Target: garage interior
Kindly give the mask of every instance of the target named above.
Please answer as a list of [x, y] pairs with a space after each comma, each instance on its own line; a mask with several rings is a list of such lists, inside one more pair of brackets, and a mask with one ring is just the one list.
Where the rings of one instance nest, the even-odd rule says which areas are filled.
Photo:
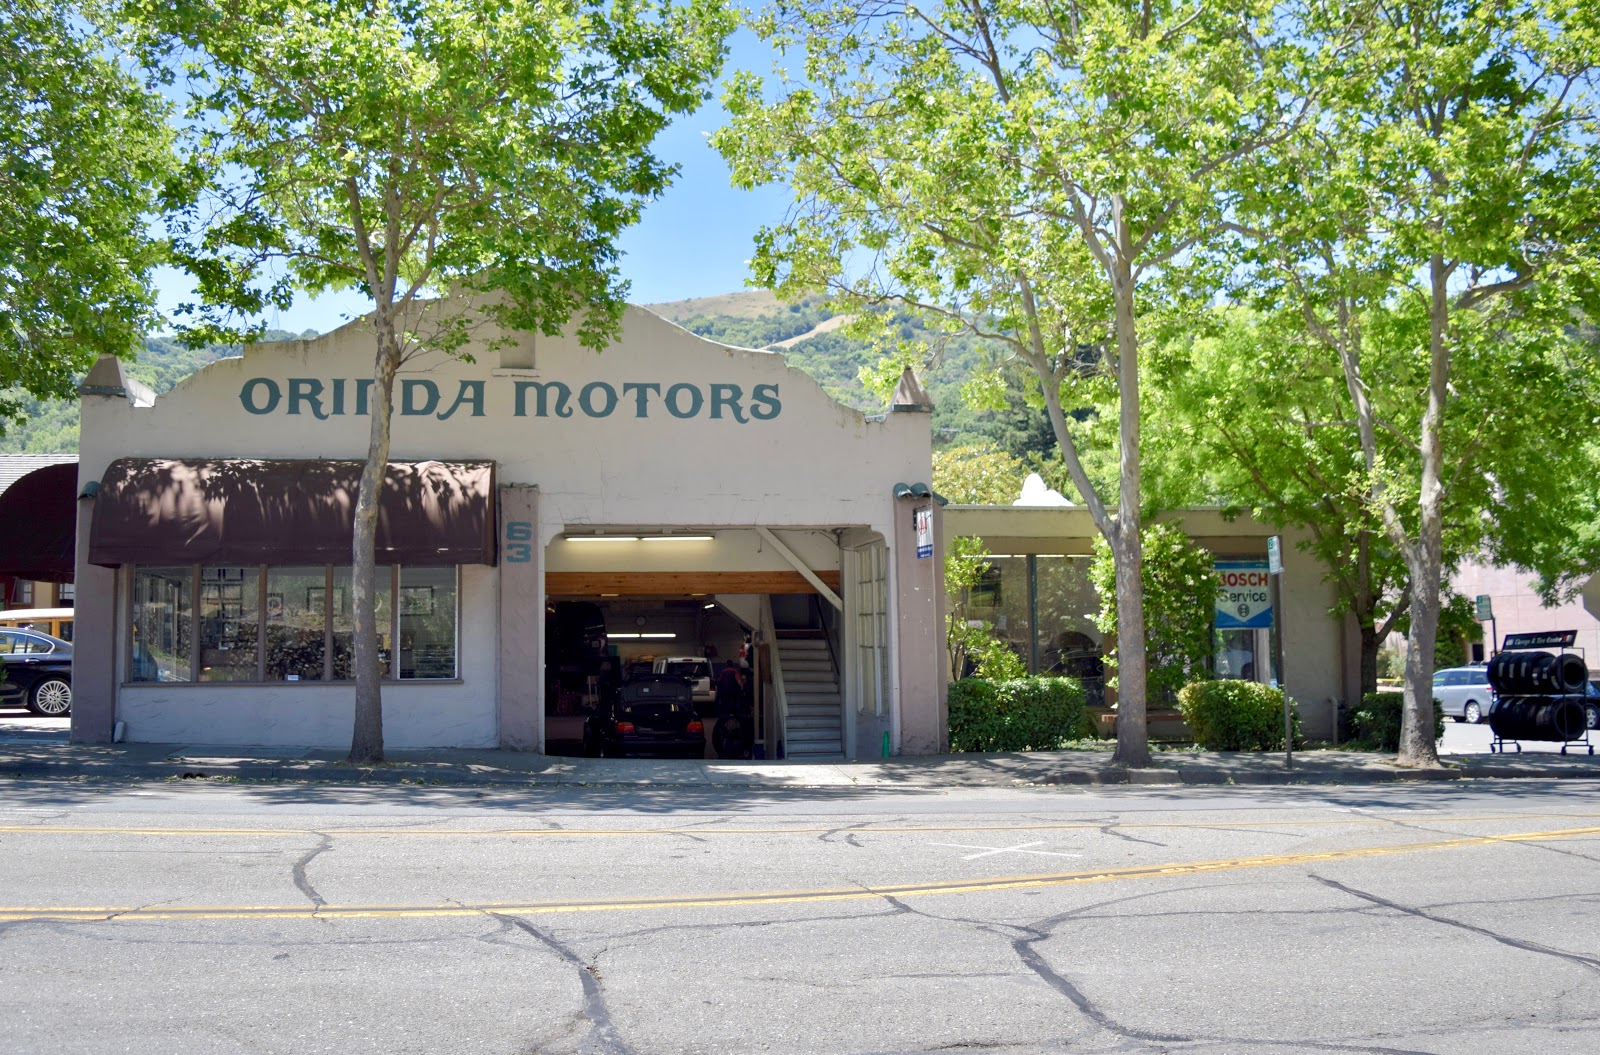
[[[681, 528], [671, 531], [586, 527], [565, 533], [546, 548], [546, 616], [545, 750], [552, 754], [585, 754], [584, 726], [605, 698], [630, 677], [650, 672], [659, 660], [707, 659], [711, 685], [726, 663], [743, 661], [748, 668], [756, 725], [755, 756], [769, 760], [843, 758], [852, 746], [846, 716], [854, 665], [847, 661], [847, 623], [840, 568], [854, 556], [843, 546], [849, 529]], [[707, 757], [718, 757], [710, 746], [716, 719], [710, 696], [702, 693], [696, 708], [704, 718]], [[873, 618], [871, 632], [881, 638], [886, 620]]]

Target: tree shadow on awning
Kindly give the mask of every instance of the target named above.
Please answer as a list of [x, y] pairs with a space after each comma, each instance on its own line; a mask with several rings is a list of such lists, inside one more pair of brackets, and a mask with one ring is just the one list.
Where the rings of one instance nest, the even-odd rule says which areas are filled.
[[[190, 460], [129, 458], [114, 461], [103, 476], [95, 507], [89, 559], [93, 564], [340, 564], [350, 562], [361, 462], [310, 460]], [[376, 553], [379, 564], [442, 565], [495, 564], [494, 466], [493, 462], [389, 462], [385, 473], [379, 507]]]

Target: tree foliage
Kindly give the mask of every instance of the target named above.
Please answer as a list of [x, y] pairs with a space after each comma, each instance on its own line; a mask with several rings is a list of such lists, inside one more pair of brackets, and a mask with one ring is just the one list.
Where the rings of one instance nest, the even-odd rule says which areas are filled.
[[75, 377], [103, 354], [128, 356], [157, 317], [148, 278], [161, 257], [160, 244], [147, 232], [147, 216], [175, 169], [164, 103], [122, 68], [118, 54], [104, 47], [98, 10], [63, 0], [13, 0], [0, 7], [0, 393], [0, 435], [6, 420], [22, 413], [18, 391], [40, 398], [73, 396]]
[[189, 207], [168, 216], [177, 258], [196, 274], [201, 297], [185, 315], [191, 339], [229, 333], [238, 312], [286, 305], [294, 291], [354, 287], [373, 299], [374, 378], [370, 438], [356, 506], [352, 580], [356, 691], [352, 760], [382, 758], [382, 723], [374, 583], [377, 488], [388, 457], [394, 378], [408, 358], [425, 351], [457, 353], [485, 320], [515, 331], [557, 334], [571, 325], [582, 342], [598, 349], [616, 334], [624, 301], [614, 240], [669, 183], [674, 170], [651, 154], [651, 142], [672, 116], [700, 105], [722, 61], [729, 18], [714, 0], [623, 0], [613, 5], [586, 0], [128, 0], [126, 11], [155, 67], [189, 94], [182, 146], [201, 187]]
[[[1212, 555], [1189, 539], [1180, 527], [1167, 521], [1146, 526], [1144, 544], [1143, 584], [1148, 623], [1145, 645], [1151, 698], [1171, 704], [1182, 686], [1207, 675], [1206, 665], [1212, 651], [1214, 610], [1221, 584]], [[1118, 634], [1118, 610], [1115, 604], [1116, 570], [1114, 559], [1105, 540], [1097, 540], [1089, 571], [1090, 579], [1101, 598], [1101, 608], [1094, 620], [1099, 631], [1109, 636]], [[1110, 665], [1117, 665], [1121, 651], [1120, 636], [1117, 649], [1105, 658]]]
[[[1046, 414], [1075, 487], [1116, 556], [1124, 647], [1117, 758], [1133, 765], [1147, 761], [1140, 564], [1139, 349], [1142, 335], [1205, 282], [1191, 267], [1194, 248], [1223, 218], [1226, 171], [1293, 122], [1279, 73], [1295, 30], [1276, 21], [1271, 3], [980, 0], [925, 9], [846, 0], [777, 0], [756, 25], [782, 48], [804, 46], [804, 75], [771, 91], [752, 74], [736, 77], [725, 98], [734, 122], [714, 138], [741, 186], [787, 179], [797, 192], [794, 209], [757, 238], [755, 281], [790, 294], [826, 288], [842, 303], [910, 305], [947, 330], [991, 337], [1038, 380]], [[1086, 473], [1063, 411], [1108, 390], [1117, 393], [1121, 464], [1114, 507]], [[1007, 362], [995, 362], [994, 378], [1003, 384]]]
[[[1297, 318], [1308, 338], [1341, 367], [1362, 455], [1360, 487], [1366, 509], [1405, 564], [1411, 597], [1401, 761], [1435, 764], [1428, 703], [1448, 534], [1447, 495], [1475, 488], [1498, 519], [1556, 517], [1560, 501], [1525, 501], [1537, 479], [1526, 463], [1490, 470], [1502, 428], [1538, 428], [1503, 411], [1508, 390], [1529, 405], [1548, 399], [1558, 414], [1575, 406], [1560, 384], [1590, 385], [1597, 366], [1554, 346], [1578, 306], [1594, 318], [1596, 233], [1600, 223], [1600, 142], [1596, 105], [1597, 13], [1595, 6], [1528, 0], [1482, 2], [1378, 0], [1355, 8], [1360, 30], [1347, 48], [1323, 50], [1328, 64], [1317, 72], [1319, 117], [1280, 150], [1258, 156], [1241, 184], [1237, 230], [1249, 240], [1244, 274], [1260, 304]], [[1342, 25], [1322, 20], [1307, 27], [1313, 40], [1331, 40]], [[1508, 558], [1513, 538], [1494, 555]]]

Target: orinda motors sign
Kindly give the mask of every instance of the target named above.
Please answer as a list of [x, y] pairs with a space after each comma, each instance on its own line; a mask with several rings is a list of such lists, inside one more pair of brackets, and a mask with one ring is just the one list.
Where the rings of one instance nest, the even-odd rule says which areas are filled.
[[1219, 630], [1240, 629], [1261, 629], [1273, 626], [1269, 564], [1263, 560], [1217, 561], [1215, 566], [1221, 581], [1215, 607], [1216, 625]]

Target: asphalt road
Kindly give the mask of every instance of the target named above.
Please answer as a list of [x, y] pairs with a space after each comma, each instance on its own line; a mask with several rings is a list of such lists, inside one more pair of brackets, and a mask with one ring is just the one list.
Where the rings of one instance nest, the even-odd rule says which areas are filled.
[[889, 793], [590, 788], [494, 790], [307, 786], [12, 784], [0, 784], [0, 1050], [7, 1052], [669, 1053], [1122, 1052], [1595, 1052], [1600, 1042], [1600, 783], [1483, 781], [1464, 784], [1335, 788], [1068, 788]]

